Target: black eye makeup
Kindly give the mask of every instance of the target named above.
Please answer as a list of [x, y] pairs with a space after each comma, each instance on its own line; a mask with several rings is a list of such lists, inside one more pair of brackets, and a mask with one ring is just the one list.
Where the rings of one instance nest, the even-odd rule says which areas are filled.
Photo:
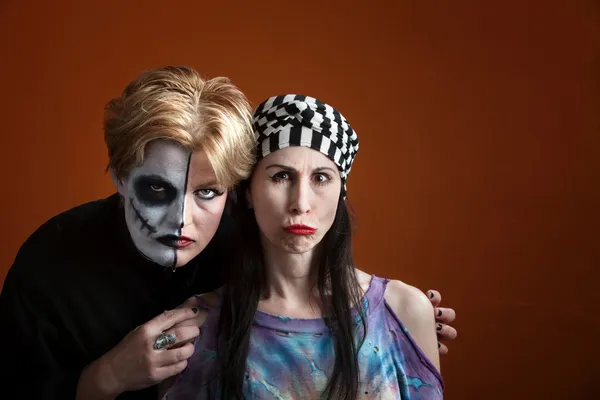
[[167, 181], [163, 178], [157, 175], [143, 175], [136, 178], [133, 184], [134, 191], [139, 202], [146, 206], [162, 206], [171, 204], [175, 199], [177, 195], [177, 190]]

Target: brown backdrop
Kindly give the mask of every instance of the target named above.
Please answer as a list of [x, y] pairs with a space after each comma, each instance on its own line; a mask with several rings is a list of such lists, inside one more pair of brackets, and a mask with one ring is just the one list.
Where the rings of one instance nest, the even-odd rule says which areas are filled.
[[107, 160], [101, 132], [102, 106], [143, 69], [168, 64], [189, 64], [208, 76], [229, 75], [257, 105], [266, 96], [296, 91], [324, 99], [340, 109], [357, 129], [362, 147], [349, 182], [350, 199], [358, 215], [357, 259], [365, 270], [443, 292], [444, 303], [457, 309], [459, 336], [441, 362], [449, 399], [583, 399], [598, 396], [599, 291], [594, 271], [599, 265], [600, 145], [600, 9], [598, 1], [371, 1], [366, 5], [337, 5], [330, 1], [260, 2], [260, 7], [233, 2], [175, 1], [121, 1], [85, 2], [4, 0], [0, 2], [1, 85], [2, 203], [4, 209], [0, 274], [2, 280], [20, 245], [34, 229], [51, 216], [77, 204], [110, 194], [113, 188], [104, 168]]

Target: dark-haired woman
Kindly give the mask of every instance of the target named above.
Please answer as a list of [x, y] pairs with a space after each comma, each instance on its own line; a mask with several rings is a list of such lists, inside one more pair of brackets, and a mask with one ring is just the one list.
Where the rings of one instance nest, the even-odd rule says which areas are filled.
[[351, 220], [345, 203], [347, 178], [358, 149], [358, 137], [345, 118], [334, 108], [314, 98], [290, 94], [266, 99], [253, 114], [259, 159], [250, 179], [239, 188], [238, 209], [242, 223], [240, 261], [231, 265], [228, 282], [218, 291], [201, 296], [200, 333], [187, 368], [171, 382], [164, 399], [429, 399], [442, 399], [443, 382], [439, 372], [439, 357], [432, 303], [421, 291], [402, 282], [370, 275], [355, 268], [351, 250]]

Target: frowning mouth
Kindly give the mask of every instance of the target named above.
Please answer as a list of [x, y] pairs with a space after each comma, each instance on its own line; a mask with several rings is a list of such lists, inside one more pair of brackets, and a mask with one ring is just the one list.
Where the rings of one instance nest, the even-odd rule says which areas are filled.
[[312, 235], [318, 230], [316, 229], [306, 225], [298, 224], [294, 224], [296, 225], [291, 225], [286, 227], [285, 230], [293, 234], [300, 235]]
[[194, 240], [185, 236], [169, 235], [165, 235], [155, 239], [159, 242], [164, 245], [172, 248], [181, 249], [186, 247], [195, 242]]

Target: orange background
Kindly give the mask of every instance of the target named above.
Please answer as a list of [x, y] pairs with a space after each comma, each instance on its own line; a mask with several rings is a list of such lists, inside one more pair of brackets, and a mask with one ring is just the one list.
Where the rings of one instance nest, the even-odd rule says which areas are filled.
[[303, 1], [289, 2], [119, 1], [85, 2], [4, 0], [0, 2], [1, 100], [3, 222], [0, 273], [2, 280], [23, 240], [46, 219], [77, 204], [108, 195], [114, 190], [104, 168], [107, 161], [101, 130], [103, 105], [144, 69], [169, 64], [188, 64], [206, 76], [229, 75], [255, 105], [268, 96], [294, 91], [323, 99], [342, 111], [360, 135], [361, 149], [349, 181], [349, 196], [358, 217], [356, 252], [360, 266], [369, 272], [403, 280], [423, 289], [440, 289], [446, 305], [456, 308], [458, 336], [441, 362], [449, 399], [588, 399], [600, 394], [598, 359], [600, 355], [599, 292], [596, 270], [600, 260], [598, 237], [600, 197], [600, 7], [598, 1], [371, 1], [360, 4]]

